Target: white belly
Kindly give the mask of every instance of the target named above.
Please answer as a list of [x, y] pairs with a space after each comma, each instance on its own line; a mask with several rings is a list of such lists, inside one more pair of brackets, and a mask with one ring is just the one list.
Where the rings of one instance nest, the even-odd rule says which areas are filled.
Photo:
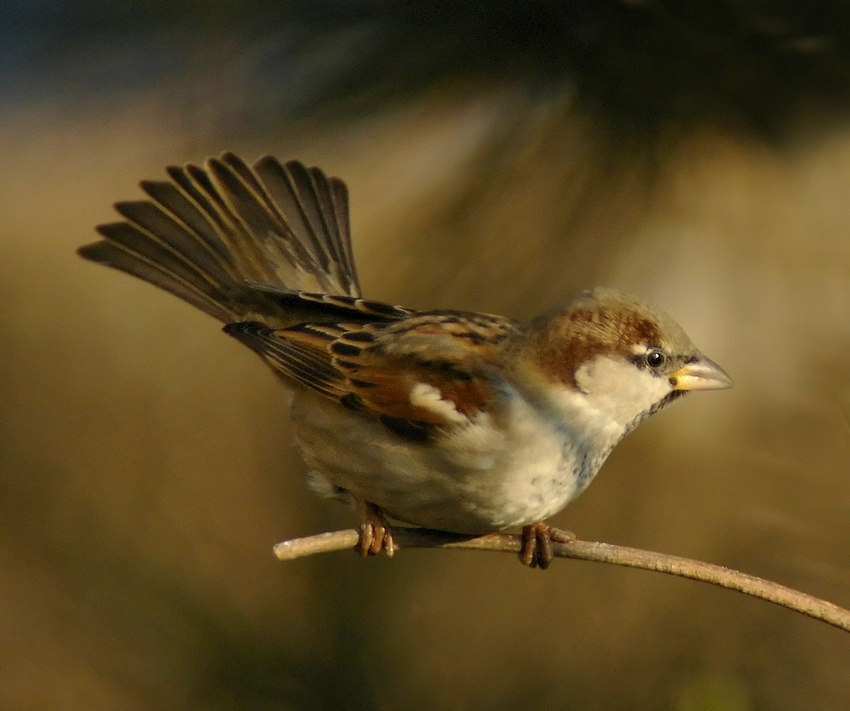
[[602, 462], [584, 456], [585, 447], [578, 446], [563, 424], [545, 418], [519, 398], [497, 423], [489, 414], [478, 415], [472, 422], [437, 435], [433, 441], [422, 443], [407, 440], [388, 431], [383, 424], [303, 390], [293, 400], [292, 415], [297, 437], [307, 463], [323, 481], [328, 494], [339, 488], [375, 505], [394, 518], [419, 526], [461, 533], [479, 533], [527, 525], [550, 517], [583, 491]]

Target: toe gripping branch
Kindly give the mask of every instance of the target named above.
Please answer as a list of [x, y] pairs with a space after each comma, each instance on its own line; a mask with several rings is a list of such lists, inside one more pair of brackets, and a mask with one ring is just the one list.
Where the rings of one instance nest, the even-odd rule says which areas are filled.
[[[532, 568], [548, 569], [553, 559], [551, 542], [568, 543], [573, 541], [577, 538], [572, 532], [559, 529], [542, 522], [538, 522], [522, 528], [522, 547], [519, 555], [521, 563]], [[354, 549], [363, 557], [378, 555], [383, 552], [388, 558], [395, 554], [395, 544], [392, 530], [385, 517], [378, 507], [368, 502], [360, 502], [362, 516], [358, 541]]]
[[542, 522], [538, 522], [522, 528], [523, 545], [520, 554], [520, 561], [525, 565], [533, 568], [538, 567], [542, 570], [547, 569], [553, 560], [551, 542], [568, 543], [575, 540], [576, 536], [572, 532], [559, 529]]
[[375, 505], [368, 502], [361, 502], [362, 516], [359, 539], [354, 549], [363, 557], [377, 555], [383, 552], [390, 558], [395, 554], [395, 547], [392, 530], [382, 513]]

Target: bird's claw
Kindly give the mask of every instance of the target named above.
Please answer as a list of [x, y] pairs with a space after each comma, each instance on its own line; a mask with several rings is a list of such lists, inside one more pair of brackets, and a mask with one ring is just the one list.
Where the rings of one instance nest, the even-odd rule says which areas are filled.
[[379, 554], [383, 551], [389, 558], [395, 554], [395, 547], [391, 528], [378, 508], [369, 502], [362, 505], [363, 515], [360, 527], [360, 537], [354, 549], [363, 557]]
[[533, 568], [538, 567], [542, 570], [547, 569], [552, 562], [553, 556], [551, 542], [568, 543], [575, 540], [576, 536], [572, 532], [556, 528], [545, 523], [539, 522], [522, 528], [523, 542], [519, 560], [525, 565]]

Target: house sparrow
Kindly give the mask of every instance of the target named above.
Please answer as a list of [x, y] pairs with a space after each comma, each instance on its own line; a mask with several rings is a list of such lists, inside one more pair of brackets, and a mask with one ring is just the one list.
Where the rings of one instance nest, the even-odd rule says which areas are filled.
[[478, 534], [523, 527], [522, 562], [546, 568], [552, 557], [550, 540], [570, 541], [571, 535], [544, 522], [585, 490], [614, 446], [639, 423], [687, 391], [728, 388], [733, 382], [721, 368], [698, 351], [681, 327], [662, 311], [612, 288], [597, 288], [527, 323], [487, 314], [456, 311], [420, 311], [361, 298], [350, 240], [347, 189], [342, 181], [295, 161], [284, 164], [266, 156], [251, 167], [230, 152], [206, 162], [205, 166], [168, 167], [169, 182], [141, 182], [149, 200], [115, 204], [124, 220], [96, 228], [104, 239], [79, 249], [81, 256], [124, 271], [167, 290], [224, 322], [226, 332], [257, 352], [293, 391], [292, 416], [297, 441], [309, 468], [312, 487], [323, 494], [355, 503], [363, 512], [359, 548], [361, 554], [393, 553], [393, 536], [384, 516], [421, 527], [462, 534]]

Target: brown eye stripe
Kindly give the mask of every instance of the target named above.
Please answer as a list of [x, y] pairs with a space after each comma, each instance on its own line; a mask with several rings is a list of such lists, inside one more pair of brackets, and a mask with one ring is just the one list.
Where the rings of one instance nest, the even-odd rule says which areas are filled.
[[619, 313], [604, 309], [595, 309], [577, 308], [570, 311], [570, 318], [577, 336], [585, 336], [588, 341], [600, 340], [600, 336], [617, 334], [617, 338], [605, 338], [606, 341], [620, 340], [624, 343], [658, 343], [661, 339], [661, 334], [657, 323], [639, 314], [632, 312]]
[[[641, 367], [646, 367], [645, 349], [651, 345], [657, 347], [666, 340], [664, 323], [638, 308], [626, 306], [619, 308], [599, 305], [591, 306], [582, 304], [548, 315], [538, 322], [544, 328], [538, 329], [534, 323], [528, 333], [528, 342], [534, 344], [529, 354], [541, 370], [552, 378], [576, 387], [575, 375], [582, 365], [603, 354], [615, 354]], [[641, 346], [641, 354], [635, 354], [636, 345]]]

